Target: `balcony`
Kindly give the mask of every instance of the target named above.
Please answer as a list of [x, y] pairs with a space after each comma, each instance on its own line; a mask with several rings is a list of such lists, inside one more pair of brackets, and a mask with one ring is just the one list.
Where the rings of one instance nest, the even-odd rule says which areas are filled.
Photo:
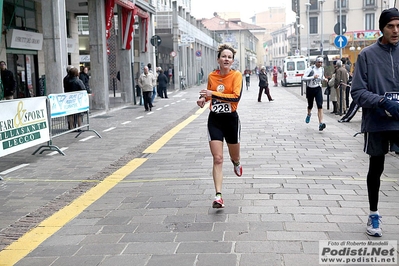
[[376, 11], [377, 9], [377, 4], [375, 0], [374, 1], [372, 0], [367, 0], [363, 2], [363, 10], [366, 11]]
[[[335, 13], [339, 13], [341, 7], [341, 12], [343, 13], [347, 13], [349, 10], [349, 0], [335, 0], [334, 3], [334, 11]], [[360, 0], [356, 0], [358, 1]]]

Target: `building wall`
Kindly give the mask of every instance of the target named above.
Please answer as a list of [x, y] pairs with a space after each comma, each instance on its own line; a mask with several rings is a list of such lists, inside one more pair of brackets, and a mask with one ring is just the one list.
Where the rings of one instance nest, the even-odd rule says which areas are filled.
[[[318, 34], [309, 34], [310, 49], [320, 51], [320, 41], [322, 36], [324, 40], [324, 52], [337, 50], [334, 44], [334, 35], [335, 37], [334, 28], [335, 24], [338, 23], [339, 9], [336, 8], [337, 4], [336, 0], [333, 1], [327, 0], [322, 5], [322, 13], [320, 5], [319, 11], [313, 11], [309, 10], [309, 18], [317, 17], [318, 21]], [[392, 0], [383, 1], [375, 0], [376, 10], [369, 10], [365, 11], [363, 8], [363, 1], [359, 0], [347, 0], [348, 8], [341, 8], [342, 15], [346, 15], [346, 24], [347, 32], [349, 32], [365, 30], [365, 13], [374, 13], [375, 17], [374, 24], [374, 29], [378, 31], [378, 21], [382, 10], [393, 6], [394, 1]], [[300, 33], [300, 46], [302, 49], [302, 53], [306, 53], [307, 45], [307, 33], [309, 25], [307, 18], [307, 12], [305, 3], [311, 2], [312, 3], [318, 1], [308, 0], [298, 0], [300, 13], [299, 14], [299, 23], [303, 25], [304, 29]], [[324, 22], [322, 26], [321, 19]], [[321, 31], [324, 34], [321, 36]]]
[[259, 62], [258, 66], [265, 65], [265, 66], [270, 65], [270, 61], [272, 60], [272, 52], [271, 47], [267, 47], [267, 50], [264, 46], [264, 44], [270, 42], [271, 38], [272, 40], [271, 33], [285, 26], [286, 20], [286, 8], [280, 8], [272, 7], [266, 11], [255, 14], [254, 23], [258, 26], [265, 28], [266, 30], [264, 34], [260, 34], [261, 36], [256, 35], [260, 42], [257, 45], [257, 62]]

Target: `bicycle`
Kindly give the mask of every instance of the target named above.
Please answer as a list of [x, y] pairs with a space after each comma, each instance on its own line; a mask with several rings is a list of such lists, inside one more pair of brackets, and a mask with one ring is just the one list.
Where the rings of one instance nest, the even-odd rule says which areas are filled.
[[185, 90], [186, 88], [185, 77], [180, 77], [180, 88], [181, 90]]

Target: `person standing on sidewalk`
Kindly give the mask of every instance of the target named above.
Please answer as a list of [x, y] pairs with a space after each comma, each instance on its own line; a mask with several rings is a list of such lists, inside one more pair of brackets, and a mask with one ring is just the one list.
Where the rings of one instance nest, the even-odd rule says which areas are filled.
[[[64, 91], [65, 93], [77, 91], [86, 90], [86, 88], [83, 82], [79, 77], [79, 73], [77, 68], [73, 67], [69, 69], [68, 76], [64, 78]], [[76, 128], [76, 122], [78, 126], [78, 128], [82, 127], [83, 121], [83, 113], [79, 113], [77, 114], [69, 115], [67, 116], [68, 122], [68, 129], [72, 129]], [[80, 129], [78, 129], [78, 132], [80, 132]]]
[[258, 98], [258, 102], [261, 102], [261, 99], [263, 91], [264, 91], [267, 96], [269, 101], [273, 101], [275, 100], [271, 97], [270, 92], [269, 86], [268, 79], [265, 66], [262, 66], [260, 70], [259, 77], [259, 89]]
[[163, 72], [161, 67], [158, 68], [158, 73], [159, 73], [157, 78], [158, 86], [158, 95], [162, 98], [168, 98], [167, 93], [168, 79], [166, 75]]
[[278, 85], [278, 71], [276, 66], [273, 67], [273, 73], [272, 71], [274, 86], [277, 87]]
[[349, 75], [346, 69], [341, 60], [337, 60], [336, 64], [337, 68], [335, 72], [335, 83], [334, 87], [335, 87], [337, 98], [337, 113], [341, 116], [346, 113], [347, 106], [346, 105], [346, 86], [342, 84], [346, 84], [348, 83]]
[[351, 93], [353, 99], [362, 109], [362, 117], [361, 132], [364, 133], [364, 150], [369, 156], [369, 168], [367, 176], [367, 182], [368, 198], [370, 211], [367, 224], [366, 231], [368, 235], [379, 237], [382, 236], [381, 223], [381, 217], [378, 211], [378, 207], [380, 183], [380, 178], [384, 170], [385, 155], [391, 149], [393, 144], [399, 144], [399, 102], [383, 96], [388, 92], [399, 93], [399, 50], [398, 46], [399, 38], [399, 11], [395, 8], [382, 10], [379, 20], [379, 28], [383, 35], [373, 44], [363, 49], [358, 56], [352, 82]]
[[17, 86], [16, 79], [15, 81], [14, 75], [11, 71], [7, 69], [5, 61], [0, 61], [0, 65], [1, 79], [3, 84], [4, 92], [4, 99], [7, 100], [12, 100], [14, 97], [15, 90]]
[[315, 99], [317, 107], [318, 110], [319, 131], [325, 130], [326, 125], [323, 121], [323, 111], [322, 106], [323, 102], [322, 83], [323, 80], [328, 81], [324, 74], [324, 68], [322, 67], [323, 59], [322, 57], [317, 57], [315, 65], [311, 67], [306, 70], [303, 76], [303, 80], [306, 81], [306, 96], [308, 104], [307, 111], [307, 115], [305, 120], [306, 124], [310, 122], [312, 107]]
[[[156, 82], [155, 82], [153, 86], [153, 89], [151, 97], [151, 104], [153, 105], [155, 98], [157, 94], [157, 86]], [[154, 77], [156, 81], [158, 75], [156, 71], [154, 73], [152, 69], [152, 65], [153, 64], [149, 63], [147, 65], [149, 73], [151, 73]]]
[[138, 84], [141, 89], [142, 89], [145, 111], [152, 111], [153, 103], [152, 105], [151, 95], [153, 91], [153, 87], [155, 86], [156, 82], [156, 80], [153, 74], [149, 72], [149, 70], [148, 66], [145, 66], [143, 72], [140, 76], [138, 80]]
[[240, 136], [241, 126], [239, 117], [236, 110], [242, 94], [242, 74], [237, 70], [231, 69], [236, 51], [230, 45], [224, 44], [218, 47], [217, 61], [219, 65], [219, 69], [214, 71], [209, 74], [207, 88], [200, 91], [200, 97], [196, 104], [202, 108], [205, 106], [206, 101], [211, 101], [208, 119], [208, 136], [210, 149], [213, 157], [213, 177], [216, 194], [215, 198], [212, 204], [212, 208], [224, 208], [224, 202], [222, 197], [223, 167], [223, 150], [224, 140], [226, 141], [234, 171], [237, 176], [242, 176], [242, 167], [240, 163]]

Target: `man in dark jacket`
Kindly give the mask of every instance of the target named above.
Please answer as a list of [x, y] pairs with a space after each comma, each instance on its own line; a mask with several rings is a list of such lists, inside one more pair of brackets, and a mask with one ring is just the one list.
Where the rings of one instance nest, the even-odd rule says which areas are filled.
[[[86, 89], [82, 81], [78, 78], [79, 74], [78, 69], [73, 67], [72, 66], [69, 71], [67, 76], [64, 79], [64, 92], [72, 92], [76, 91], [87, 90]], [[79, 113], [80, 114], [70, 115], [68, 117], [68, 125], [69, 129], [73, 129], [76, 128], [76, 123], [77, 121], [78, 127], [82, 127], [83, 114]], [[80, 129], [77, 130], [80, 131]]]
[[399, 40], [399, 12], [395, 7], [382, 11], [379, 21], [379, 28], [383, 35], [373, 44], [363, 49], [358, 56], [352, 82], [351, 91], [352, 98], [362, 109], [362, 119], [361, 130], [364, 134], [364, 150], [369, 156], [369, 167], [367, 177], [367, 183], [368, 197], [370, 212], [368, 218], [366, 231], [369, 235], [378, 237], [382, 236], [381, 223], [381, 217], [378, 211], [378, 207], [380, 183], [380, 178], [384, 170], [385, 155], [392, 148], [393, 144], [399, 144], [399, 52], [398, 44]]
[[16, 88], [16, 81], [12, 72], [6, 68], [6, 64], [4, 61], [0, 61], [1, 78], [2, 80], [4, 91], [4, 97], [6, 100], [10, 100], [13, 99], [15, 90]]
[[87, 93], [90, 94], [91, 92], [90, 85], [89, 87], [89, 82], [90, 78], [88, 74], [88, 69], [87, 67], [83, 67], [82, 71], [79, 74], [79, 79], [82, 80], [82, 81], [85, 86]]
[[167, 77], [162, 70], [162, 69], [160, 66], [158, 69], [158, 74], [159, 72], [157, 79], [159, 92], [159, 96], [162, 98], [168, 98], [167, 93], [167, 86], [169, 81]]
[[259, 89], [258, 98], [258, 102], [261, 102], [261, 99], [262, 95], [264, 89], [267, 96], [269, 101], [274, 101], [271, 96], [268, 82], [268, 79], [265, 66], [262, 66], [259, 75]]

